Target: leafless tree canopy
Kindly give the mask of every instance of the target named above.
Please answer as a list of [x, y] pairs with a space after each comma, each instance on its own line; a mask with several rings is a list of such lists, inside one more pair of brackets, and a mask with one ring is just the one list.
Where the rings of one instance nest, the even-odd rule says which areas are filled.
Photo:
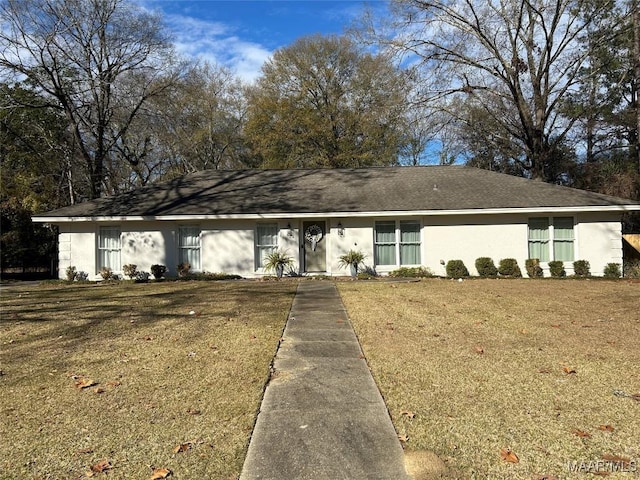
[[85, 163], [91, 198], [99, 197], [104, 189], [107, 163], [114, 162], [117, 149], [142, 106], [152, 97], [167, 88], [172, 79], [166, 68], [172, 54], [172, 48], [162, 32], [160, 20], [156, 15], [147, 13], [123, 0], [4, 0], [0, 5], [0, 62], [5, 79], [25, 80], [36, 88], [48, 105], [63, 111], [76, 145]]

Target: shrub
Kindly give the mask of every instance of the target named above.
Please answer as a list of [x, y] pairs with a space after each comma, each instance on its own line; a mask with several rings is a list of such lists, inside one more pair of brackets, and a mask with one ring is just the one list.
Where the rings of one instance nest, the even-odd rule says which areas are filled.
[[102, 267], [100, 271], [99, 270], [99, 274], [103, 279], [104, 280], [111, 280], [116, 278], [111, 269], [112, 268], [106, 267]]
[[550, 261], [549, 263], [550, 275], [555, 278], [565, 277], [566, 275], [566, 270], [565, 272], [563, 261]]
[[392, 271], [387, 274], [391, 277], [400, 278], [424, 278], [433, 277], [433, 272], [428, 268], [420, 266], [421, 267], [401, 267], [397, 269]]
[[514, 277], [522, 277], [521, 271], [517, 263], [517, 260], [512, 258], [506, 258], [499, 261], [498, 273], [503, 276]]
[[585, 260], [578, 260], [573, 262], [574, 276], [579, 277], [590, 277], [590, 263]]
[[137, 281], [142, 282], [146, 282], [149, 280], [150, 274], [150, 273], [142, 271], [137, 271], [135, 275], [136, 282]]
[[481, 277], [494, 277], [498, 275], [498, 271], [492, 259], [488, 257], [480, 257], [476, 259], [475, 264], [476, 269]]
[[446, 272], [448, 277], [453, 278], [457, 278], [468, 277], [469, 275], [468, 269], [467, 269], [462, 260], [449, 260], [446, 265]]
[[165, 265], [157, 264], [153, 264], [155, 265], [151, 265], [150, 269], [155, 279], [161, 279], [164, 275], [166, 273], [167, 269]]
[[127, 264], [123, 266], [123, 273], [131, 279], [133, 280], [135, 276], [136, 278], [137, 276], [137, 265], [133, 264]]
[[603, 273], [605, 278], [612, 278], [616, 279], [621, 277], [621, 268], [619, 263], [608, 263], [605, 268]]
[[530, 258], [525, 261], [525, 266], [527, 273], [530, 278], [539, 278], [543, 277], [543, 270], [540, 265], [540, 262], [538, 258]]
[[624, 277], [631, 278], [640, 278], [640, 260], [636, 260], [638, 261], [633, 261], [625, 262], [624, 267]]
[[188, 262], [181, 262], [177, 267], [177, 272], [179, 277], [184, 277], [188, 276], [191, 270], [191, 264]]
[[66, 280], [70, 282], [72, 282], [76, 279], [77, 275], [76, 268], [75, 266], [68, 266], [66, 270]]
[[86, 272], [82, 271], [78, 271], [76, 275], [76, 281], [82, 282], [87, 281], [89, 274]]

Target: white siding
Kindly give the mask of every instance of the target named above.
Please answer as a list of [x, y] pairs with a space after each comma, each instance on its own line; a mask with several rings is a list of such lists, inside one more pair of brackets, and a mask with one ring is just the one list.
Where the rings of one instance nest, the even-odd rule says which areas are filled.
[[423, 263], [437, 275], [446, 276], [445, 266], [448, 261], [454, 259], [462, 260], [472, 276], [477, 274], [474, 263], [478, 257], [491, 257], [497, 267], [502, 258], [515, 258], [523, 272], [528, 252], [527, 239], [527, 221], [526, 217], [514, 215], [468, 215], [447, 217], [432, 217], [423, 219]]
[[590, 261], [591, 274], [595, 276], [602, 276], [607, 263], [618, 263], [622, 266], [623, 257], [622, 234], [620, 216], [593, 213], [591, 214], [581, 214], [576, 217], [578, 222], [576, 229], [576, 260], [586, 260]]
[[[429, 268], [437, 275], [446, 275], [445, 268], [441, 263], [453, 259], [462, 259], [472, 275], [476, 275], [475, 260], [483, 255], [492, 258], [497, 265], [502, 258], [515, 258], [525, 276], [525, 261], [528, 255], [528, 217], [540, 215], [512, 214], [488, 215], [471, 215], [408, 217], [327, 218], [326, 246], [327, 258], [327, 273], [331, 275], [349, 275], [348, 271], [339, 267], [339, 257], [351, 249], [364, 251], [366, 266], [374, 267], [374, 226], [376, 221], [403, 219], [418, 220], [421, 224], [421, 264]], [[208, 220], [200, 222], [188, 221], [192, 225], [198, 225], [201, 230], [201, 270], [207, 272], [221, 272], [240, 275], [249, 278], [265, 274], [256, 270], [254, 240], [258, 220]], [[165, 221], [133, 221], [119, 223], [122, 233], [121, 265], [135, 263], [140, 271], [150, 272], [151, 264], [167, 265], [169, 275], [176, 275], [177, 256], [176, 231], [183, 222]], [[601, 275], [607, 263], [622, 263], [621, 227], [619, 214], [576, 214], [575, 241], [575, 260], [589, 260], [592, 274]], [[59, 247], [59, 277], [65, 278], [66, 267], [73, 265], [78, 271], [89, 272], [89, 279], [99, 279], [96, 269], [96, 237], [100, 224], [93, 222], [74, 222], [60, 224]], [[279, 226], [278, 246], [295, 259], [295, 271], [299, 270], [302, 249], [300, 231], [304, 218], [270, 220]], [[378, 268], [379, 273], [386, 273], [395, 267]], [[338, 223], [342, 224], [344, 236], [338, 236]]]

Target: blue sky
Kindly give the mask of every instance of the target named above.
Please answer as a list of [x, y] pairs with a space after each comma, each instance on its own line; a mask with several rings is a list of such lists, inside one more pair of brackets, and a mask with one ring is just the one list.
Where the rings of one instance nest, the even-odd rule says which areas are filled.
[[174, 1], [170, 0], [141, 0], [144, 7], [161, 11], [169, 28], [173, 32], [177, 48], [180, 53], [227, 66], [245, 81], [251, 81], [259, 75], [261, 66], [276, 49], [290, 44], [301, 36], [318, 33], [325, 34], [341, 34], [353, 21], [361, 16], [367, 7], [383, 8], [387, 3], [380, 0], [368, 3], [361, 0], [325, 0], [321, 1], [301, 0], [239, 0], [235, 1], [193, 0]]

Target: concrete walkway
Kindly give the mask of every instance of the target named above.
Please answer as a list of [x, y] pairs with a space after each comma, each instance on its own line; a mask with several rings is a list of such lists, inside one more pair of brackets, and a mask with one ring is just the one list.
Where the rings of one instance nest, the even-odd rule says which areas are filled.
[[283, 340], [274, 362], [275, 373], [266, 390], [240, 478], [241, 480], [288, 479], [351, 479], [407, 479], [402, 450], [381, 395], [369, 371], [335, 285], [330, 282], [301, 281], [299, 285], [285, 330]]

